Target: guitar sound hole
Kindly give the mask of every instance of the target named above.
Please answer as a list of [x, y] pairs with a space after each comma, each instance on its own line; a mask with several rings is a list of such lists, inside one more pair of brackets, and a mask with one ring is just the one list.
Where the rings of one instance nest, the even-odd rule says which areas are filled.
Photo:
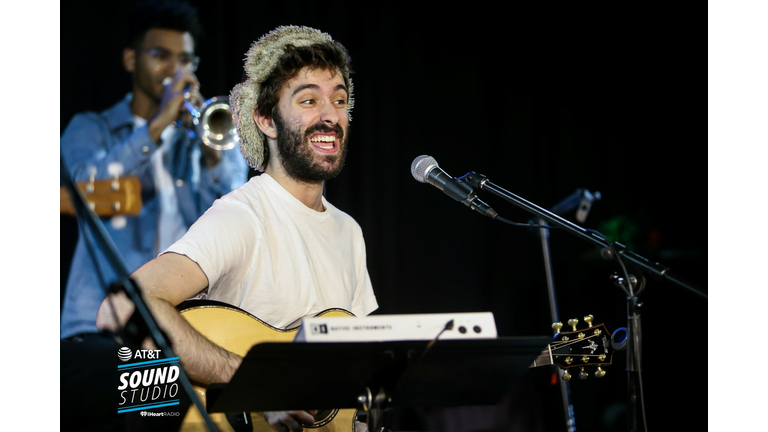
[[327, 409], [325, 410], [319, 410], [314, 416], [315, 421], [313, 425], [306, 426], [312, 428], [317, 428], [323, 426], [331, 421], [335, 417], [338, 412], [338, 409]]

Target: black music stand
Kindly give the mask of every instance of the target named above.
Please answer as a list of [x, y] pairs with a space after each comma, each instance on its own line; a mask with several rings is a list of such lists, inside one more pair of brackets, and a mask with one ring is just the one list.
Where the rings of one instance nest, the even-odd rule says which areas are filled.
[[489, 339], [441, 340], [427, 348], [430, 341], [308, 343], [266, 342], [253, 346], [228, 384], [211, 384], [207, 390], [208, 411], [225, 413], [303, 409], [361, 408], [369, 412], [369, 430], [378, 431], [382, 427], [370, 418], [379, 419], [384, 409], [411, 407], [445, 407], [475, 405], [492, 405], [500, 401], [511, 386], [523, 375], [552, 339], [548, 335]]

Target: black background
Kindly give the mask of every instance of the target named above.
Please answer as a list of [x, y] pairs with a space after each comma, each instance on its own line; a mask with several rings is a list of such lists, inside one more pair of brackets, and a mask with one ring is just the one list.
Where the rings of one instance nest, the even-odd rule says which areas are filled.
[[[707, 293], [707, 196], [705, 144], [699, 135], [703, 80], [698, 71], [704, 49], [695, 39], [687, 7], [663, 5], [655, 9], [634, 5], [520, 7], [487, 2], [417, 7], [416, 2], [216, 2], [199, 2], [206, 34], [196, 47], [202, 61], [197, 73], [204, 96], [226, 95], [242, 76], [242, 60], [251, 43], [278, 25], [308, 25], [327, 32], [347, 46], [353, 59], [356, 104], [351, 125], [351, 150], [343, 174], [327, 183], [326, 197], [360, 222], [367, 242], [369, 270], [382, 314], [493, 311], [500, 336], [551, 335], [551, 317], [540, 238], [527, 228], [511, 226], [484, 217], [412, 177], [409, 166], [416, 156], [429, 154], [453, 177], [475, 170], [509, 192], [547, 209], [581, 188], [602, 194], [581, 227], [596, 229], [640, 255], [671, 268], [672, 274]], [[707, 350], [683, 348], [707, 340], [707, 300], [674, 284], [648, 279], [642, 298], [643, 395], [649, 427], [694, 430], [706, 428]], [[130, 89], [130, 80], [121, 63], [125, 12], [132, 1], [61, 2], [61, 131], [76, 111], [107, 109]], [[552, 230], [550, 241], [560, 320], [592, 315], [611, 330], [627, 326], [626, 294], [611, 283], [610, 276], [621, 269], [614, 261], [604, 261], [595, 247], [563, 230]], [[628, 402], [625, 352], [618, 352], [605, 378], [571, 382], [577, 430], [584, 431], [612, 430], [605, 420]], [[73, 218], [61, 216], [61, 286], [63, 290], [77, 228]], [[506, 219], [526, 223], [533, 215], [482, 190], [479, 196]]]

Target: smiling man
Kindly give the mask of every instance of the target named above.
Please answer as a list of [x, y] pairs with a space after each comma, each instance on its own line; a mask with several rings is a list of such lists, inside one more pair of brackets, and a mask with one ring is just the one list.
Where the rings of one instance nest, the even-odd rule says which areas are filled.
[[[355, 220], [328, 202], [322, 194], [324, 181], [338, 175], [344, 165], [353, 103], [350, 58], [345, 48], [327, 34], [307, 27], [283, 26], [262, 37], [248, 51], [245, 64], [248, 79], [233, 89], [231, 99], [243, 155], [252, 167], [262, 172], [243, 186], [221, 198], [190, 228], [186, 235], [153, 260], [132, 274], [155, 318], [167, 334], [186, 373], [193, 380], [202, 384], [229, 382], [243, 358], [221, 346], [194, 329], [175, 307], [183, 301], [197, 296], [239, 307], [277, 329], [295, 328], [302, 319], [336, 307], [360, 316], [368, 315], [378, 307], [366, 265], [366, 249], [361, 229]], [[101, 305], [97, 322], [101, 329], [117, 331], [128, 319], [134, 307], [123, 293], [109, 296]], [[314, 421], [311, 411], [295, 411], [262, 413], [272, 427], [279, 431], [299, 431]]]

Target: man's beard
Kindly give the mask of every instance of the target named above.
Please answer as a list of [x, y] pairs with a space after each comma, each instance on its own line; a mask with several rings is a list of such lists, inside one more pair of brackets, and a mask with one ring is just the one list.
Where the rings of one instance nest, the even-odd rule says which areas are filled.
[[[276, 112], [274, 119], [277, 131], [277, 145], [278, 155], [288, 176], [296, 180], [306, 182], [317, 182], [334, 178], [341, 172], [346, 158], [347, 150], [347, 137], [338, 123], [331, 127], [323, 124], [310, 126], [302, 132], [299, 128], [290, 127], [286, 121], [281, 117], [280, 113]], [[314, 152], [309, 144], [309, 138], [315, 131], [324, 132], [335, 132], [339, 143], [339, 150], [336, 154], [320, 156]]]

